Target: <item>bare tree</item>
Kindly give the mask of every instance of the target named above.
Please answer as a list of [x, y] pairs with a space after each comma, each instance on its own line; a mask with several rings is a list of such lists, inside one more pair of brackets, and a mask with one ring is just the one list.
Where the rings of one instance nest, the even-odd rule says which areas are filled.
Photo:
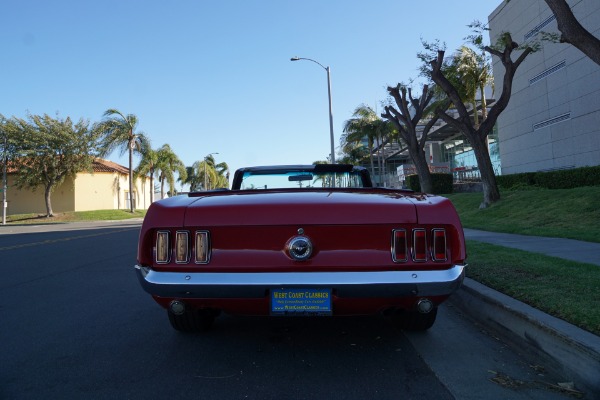
[[[397, 108], [391, 105], [385, 106], [385, 112], [380, 115], [387, 119], [395, 125], [401, 137], [407, 145], [410, 156], [416, 169], [419, 180], [421, 191], [428, 193], [432, 191], [432, 180], [431, 175], [424, 151], [424, 146], [427, 140], [429, 132], [438, 119], [437, 113], [427, 122], [419, 138], [417, 132], [417, 126], [422, 119], [427, 114], [426, 110], [434, 96], [434, 92], [428, 85], [424, 85], [420, 98], [413, 98], [412, 93], [412, 89], [408, 88], [404, 85], [399, 84], [395, 87], [387, 87], [388, 92], [395, 101]], [[449, 102], [445, 102], [447, 110]]]
[[[444, 59], [444, 50], [439, 50], [436, 59], [430, 61], [431, 69], [431, 78], [446, 94], [458, 113], [458, 117], [452, 117], [442, 110], [438, 110], [438, 114], [442, 120], [463, 133], [473, 148], [482, 180], [484, 198], [480, 208], [486, 207], [500, 199], [500, 195], [488, 149], [487, 136], [492, 130], [500, 114], [507, 106], [512, 93], [512, 83], [517, 69], [534, 48], [529, 46], [521, 49], [517, 43], [513, 41], [510, 33], [503, 33], [496, 47], [484, 46], [485, 50], [494, 56], [498, 57], [505, 70], [502, 85], [502, 93], [491, 108], [486, 118], [481, 120], [479, 126], [475, 126], [471, 119], [470, 114], [457, 89], [444, 75], [442, 68]], [[514, 61], [512, 57], [516, 50], [523, 50]]]

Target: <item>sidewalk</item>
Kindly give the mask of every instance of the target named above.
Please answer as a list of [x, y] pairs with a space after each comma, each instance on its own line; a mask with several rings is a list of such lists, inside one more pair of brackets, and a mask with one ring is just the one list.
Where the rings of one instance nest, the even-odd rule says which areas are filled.
[[551, 256], [584, 263], [594, 264], [600, 266], [600, 243], [585, 242], [576, 240], [522, 235], [491, 232], [469, 229], [464, 229], [465, 237], [470, 240], [474, 240], [527, 251], [545, 254]]
[[[520, 350], [532, 356], [541, 363], [557, 366], [557, 372], [565, 377], [565, 382], [574, 382], [577, 388], [586, 392], [586, 399], [600, 399], [600, 337], [558, 319], [467, 278], [462, 288], [449, 300], [465, 313], [487, 328], [505, 338]], [[568, 239], [548, 238], [481, 231], [470, 229], [464, 229], [466, 239], [494, 244], [600, 266], [600, 243], [591, 243]]]

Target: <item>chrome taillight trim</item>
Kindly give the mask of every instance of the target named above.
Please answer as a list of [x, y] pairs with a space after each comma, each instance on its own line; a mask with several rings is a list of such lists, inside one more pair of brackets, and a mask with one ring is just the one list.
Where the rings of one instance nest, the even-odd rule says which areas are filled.
[[[434, 261], [447, 261], [447, 237], [445, 229], [432, 229], [433, 244], [431, 250], [431, 256]], [[437, 248], [438, 250], [438, 245], [443, 245], [443, 251], [444, 257], [439, 259]], [[443, 233], [443, 239], [439, 239], [437, 233], [441, 233], [439, 232]], [[443, 243], [441, 244], [437, 241], [443, 240]]]
[[[194, 242], [194, 260], [196, 264], [208, 264], [210, 261], [212, 251], [211, 250], [210, 232], [205, 230], [199, 230], [195, 231]], [[204, 253], [200, 249], [201, 247], [205, 247]]]
[[[408, 261], [408, 251], [407, 234], [406, 229], [392, 229], [392, 245], [391, 250], [392, 258], [393, 262], [404, 262]], [[397, 237], [397, 233], [404, 233], [403, 244], [403, 249], [399, 249], [398, 246], [402, 246]], [[400, 250], [404, 254], [404, 258], [399, 258], [398, 255], [399, 254], [398, 250]]]
[[[412, 250], [412, 257], [414, 262], [427, 262], [427, 236], [426, 229], [422, 228], [417, 228], [412, 230], [413, 235]], [[423, 235], [422, 239], [417, 239], [418, 233]], [[423, 257], [419, 257], [417, 256], [423, 253]]]
[[189, 231], [185, 231], [177, 230], [175, 236], [175, 246], [174, 250], [175, 256], [175, 262], [178, 264], [185, 264], [189, 263]]
[[[156, 238], [154, 250], [154, 256], [156, 264], [166, 264], [170, 262], [171, 245], [170, 244], [170, 232], [165, 230], [159, 230], [156, 234]], [[165, 252], [164, 257], [159, 258], [159, 254], [161, 246], [161, 242], [165, 242], [166, 244]]]

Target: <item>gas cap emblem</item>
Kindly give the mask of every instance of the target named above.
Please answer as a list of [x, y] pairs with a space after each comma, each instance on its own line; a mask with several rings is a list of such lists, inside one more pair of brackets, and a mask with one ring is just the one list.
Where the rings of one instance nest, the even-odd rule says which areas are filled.
[[298, 236], [291, 239], [288, 245], [288, 249], [290, 256], [296, 260], [301, 261], [308, 259], [311, 256], [313, 247], [311, 241], [306, 237]]

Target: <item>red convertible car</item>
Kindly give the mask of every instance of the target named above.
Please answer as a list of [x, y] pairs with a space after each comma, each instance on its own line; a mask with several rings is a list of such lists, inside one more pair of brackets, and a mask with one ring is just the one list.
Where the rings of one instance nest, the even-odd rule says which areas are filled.
[[155, 202], [149, 208], [140, 233], [136, 269], [140, 284], [167, 312], [172, 327], [180, 331], [191, 332], [206, 329], [220, 312], [236, 315], [309, 316], [363, 315], [381, 313], [393, 315], [403, 329], [424, 330], [434, 325], [438, 305], [459, 288], [463, 280], [466, 254], [462, 227], [451, 201], [442, 197], [409, 191], [373, 187], [367, 170], [357, 166], [320, 164], [316, 165], [242, 168], [235, 173], [231, 189], [195, 192]]

